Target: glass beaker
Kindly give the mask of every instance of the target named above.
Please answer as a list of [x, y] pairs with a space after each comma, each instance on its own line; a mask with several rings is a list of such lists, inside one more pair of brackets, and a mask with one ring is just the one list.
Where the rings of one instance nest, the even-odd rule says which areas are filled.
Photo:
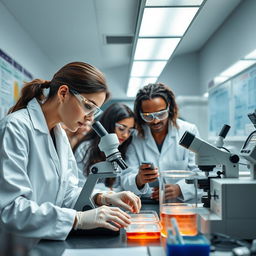
[[189, 188], [195, 196], [195, 188], [194, 184], [187, 184], [186, 185], [184, 179], [192, 177], [195, 175], [193, 171], [179, 170], [168, 170], [160, 172], [160, 217], [162, 226], [161, 235], [166, 237], [168, 229], [172, 228], [171, 218], [176, 218], [179, 227], [180, 235], [192, 236], [197, 235], [198, 231], [197, 224], [197, 214], [195, 210], [195, 204], [184, 202], [181, 197], [173, 198], [170, 194], [170, 190], [172, 185], [179, 184], [185, 184], [188, 190]]

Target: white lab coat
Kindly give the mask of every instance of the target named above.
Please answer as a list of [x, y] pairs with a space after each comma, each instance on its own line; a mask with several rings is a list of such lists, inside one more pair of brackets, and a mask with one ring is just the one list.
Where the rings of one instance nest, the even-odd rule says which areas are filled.
[[[84, 174], [84, 166], [87, 160], [88, 161], [89, 160], [88, 157], [89, 154], [86, 155], [88, 149], [92, 142], [90, 141], [83, 141], [78, 147], [74, 153], [75, 158], [77, 162], [78, 170], [79, 186], [83, 186], [86, 181], [87, 177]], [[99, 192], [106, 191], [111, 191], [111, 189], [105, 185], [104, 180], [105, 179], [99, 179], [98, 182], [95, 187], [93, 192], [94, 194]], [[113, 185], [113, 191], [117, 192], [121, 191], [120, 177], [121, 176], [117, 175], [116, 179]]]
[[[189, 170], [198, 171], [197, 167], [195, 164], [195, 156], [192, 152], [179, 145], [180, 140], [185, 131], [188, 131], [198, 136], [199, 134], [198, 130], [195, 125], [179, 119], [177, 121], [179, 129], [173, 126], [169, 123], [167, 136], [164, 141], [160, 153], [149, 128], [146, 124], [143, 127], [145, 134], [144, 138], [138, 135], [133, 137], [133, 139], [126, 153], [126, 163], [128, 164], [129, 168], [123, 171], [121, 177], [121, 183], [124, 190], [129, 190], [138, 195], [143, 195], [150, 196], [152, 192], [148, 184], [147, 184], [140, 190], [137, 188], [135, 179], [138, 172], [138, 169], [142, 161], [148, 161], [153, 163], [158, 169], [161, 174], [161, 170]], [[182, 200], [186, 201], [194, 198], [194, 186], [186, 184], [184, 180], [178, 182], [182, 192], [183, 197]]]
[[54, 128], [54, 132], [56, 140], [57, 153], [48, 129], [46, 121], [40, 106], [35, 98], [28, 103], [28, 107], [15, 112], [7, 116], [0, 121], [0, 143], [1, 147], [0, 156], [0, 219], [6, 229], [27, 237], [31, 237], [61, 240], [65, 239], [72, 228], [74, 222], [76, 211], [72, 209], [82, 188], [78, 188], [77, 167], [68, 139], [63, 129], [58, 125]]

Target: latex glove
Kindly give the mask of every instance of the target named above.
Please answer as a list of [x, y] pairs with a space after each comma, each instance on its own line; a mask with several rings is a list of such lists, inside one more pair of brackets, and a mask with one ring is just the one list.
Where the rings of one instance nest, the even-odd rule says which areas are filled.
[[150, 165], [144, 164], [142, 164], [139, 169], [138, 173], [136, 177], [136, 184], [139, 189], [140, 189], [147, 183], [155, 181], [159, 175], [158, 170], [158, 168], [152, 169], [147, 169], [151, 166]]
[[126, 227], [131, 223], [130, 219], [131, 217], [126, 213], [120, 209], [116, 207], [112, 207], [102, 206], [101, 207], [86, 211], [82, 212], [77, 212], [76, 215], [76, 222], [74, 226], [74, 229], [91, 229], [101, 227], [113, 230], [118, 232], [119, 228]]
[[103, 198], [102, 202], [106, 201], [106, 204], [109, 204], [120, 207], [124, 209], [135, 213], [139, 213], [141, 206], [141, 201], [139, 197], [133, 193], [129, 191], [122, 191], [124, 192], [120, 192], [114, 193], [112, 192], [103, 194]]

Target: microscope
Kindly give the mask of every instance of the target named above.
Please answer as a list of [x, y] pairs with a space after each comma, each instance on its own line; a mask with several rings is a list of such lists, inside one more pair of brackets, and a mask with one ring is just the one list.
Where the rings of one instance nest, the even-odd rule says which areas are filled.
[[88, 210], [96, 207], [94, 201], [92, 197], [92, 193], [97, 182], [99, 178], [105, 178], [116, 177], [119, 172], [119, 167], [124, 170], [128, 167], [122, 158], [120, 153], [118, 149], [119, 143], [118, 139], [115, 133], [109, 134], [101, 124], [98, 120], [91, 126], [100, 138], [99, 149], [104, 153], [106, 157], [106, 161], [99, 162], [91, 166], [89, 174], [81, 192], [74, 207], [75, 210], [80, 211]]
[[[254, 131], [247, 138], [240, 152], [240, 156], [245, 158], [249, 162], [248, 166], [250, 167], [251, 177], [239, 177], [239, 156], [230, 152], [223, 147], [223, 138], [217, 140], [216, 147], [186, 131], [178, 144], [182, 145], [196, 154], [195, 159], [196, 163], [200, 169], [206, 173], [206, 178], [198, 179], [199, 188], [203, 188], [207, 192], [207, 196], [203, 198], [204, 206], [209, 208], [210, 212], [209, 216], [199, 214], [200, 228], [202, 233], [207, 232], [206, 228], [210, 220], [210, 228], [211, 232], [216, 232], [223, 233], [241, 239], [252, 239], [256, 237], [256, 206], [255, 202], [256, 194], [256, 182], [255, 178], [256, 158], [256, 131]], [[210, 176], [209, 174], [217, 165], [222, 165], [222, 171], [217, 172], [217, 176]], [[256, 128], [256, 112], [248, 115]], [[224, 136], [228, 129], [227, 127], [222, 129]]]

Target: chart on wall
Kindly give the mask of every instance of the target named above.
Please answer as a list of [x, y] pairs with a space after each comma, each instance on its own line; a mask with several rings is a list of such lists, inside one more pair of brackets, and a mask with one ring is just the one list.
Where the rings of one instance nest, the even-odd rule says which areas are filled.
[[233, 95], [233, 109], [232, 118], [234, 122], [233, 124], [235, 128], [234, 132], [234, 136], [244, 136], [248, 135], [251, 131], [251, 123], [247, 115], [249, 113], [253, 113], [256, 108], [256, 67], [253, 67], [246, 72], [240, 75], [234, 79], [232, 83]]
[[209, 91], [208, 111], [209, 117], [208, 121], [209, 129], [209, 137], [214, 137], [218, 135], [222, 128], [224, 124], [226, 124], [230, 125], [230, 107], [228, 103], [230, 101], [231, 95], [231, 83], [230, 81], [226, 82], [226, 83], [213, 88]]
[[31, 74], [24, 68], [7, 54], [3, 51], [0, 48], [0, 119], [5, 116], [11, 106], [15, 105], [14, 104], [18, 99], [20, 95], [21, 90], [23, 86], [24, 82], [29, 81], [33, 78]]
[[250, 133], [254, 128], [249, 119], [247, 115], [255, 111], [256, 109], [256, 66], [254, 66], [249, 69], [235, 77], [226, 82], [215, 87], [209, 90], [209, 101], [208, 110], [209, 116], [209, 138], [217, 137], [220, 131], [221, 127], [225, 124], [231, 125], [231, 129], [228, 135], [229, 139], [241, 140], [245, 139]]

